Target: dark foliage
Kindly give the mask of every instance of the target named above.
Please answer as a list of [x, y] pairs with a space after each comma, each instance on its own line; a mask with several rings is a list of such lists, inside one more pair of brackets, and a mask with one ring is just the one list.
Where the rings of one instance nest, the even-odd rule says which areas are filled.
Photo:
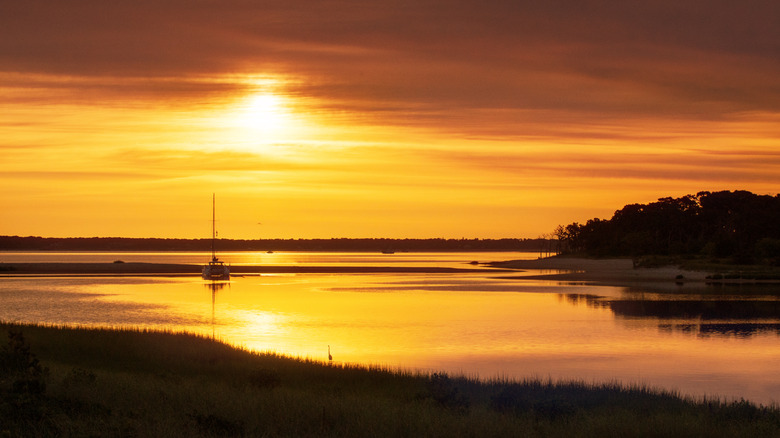
[[39, 362], [35, 355], [31, 353], [30, 348], [21, 331], [10, 330], [8, 334], [8, 344], [0, 348], [0, 418], [4, 418], [17, 427], [22, 427], [29, 424], [38, 422], [44, 413], [45, 390], [46, 390], [45, 379], [47, 371]]
[[523, 387], [519, 385], [507, 386], [496, 395], [491, 398], [491, 407], [498, 412], [514, 414], [519, 416], [524, 415], [531, 415], [536, 418], [554, 420], [570, 415], [576, 412], [577, 408], [574, 403], [563, 395], [557, 393], [551, 388], [546, 391], [534, 390], [534, 388]]
[[250, 373], [248, 380], [252, 387], [260, 389], [272, 389], [280, 385], [281, 381], [281, 377], [279, 372], [272, 370], [259, 369]]
[[559, 226], [556, 232], [563, 253], [581, 253], [597, 256], [687, 255], [701, 255], [740, 264], [760, 263], [779, 264], [780, 254], [780, 196], [758, 195], [745, 191], [722, 191], [718, 192], [702, 192], [677, 198], [666, 197], [650, 204], [630, 204], [615, 212], [610, 220], [594, 218], [584, 224], [574, 223], [564, 226]]
[[470, 406], [470, 402], [466, 396], [458, 387], [455, 381], [449, 377], [446, 373], [433, 373], [427, 383], [428, 396], [442, 406], [459, 413], [466, 413]]
[[234, 422], [211, 413], [207, 414], [203, 414], [198, 412], [194, 412], [188, 415], [200, 433], [209, 436], [228, 436], [235, 437], [244, 435], [244, 425], [240, 422]]

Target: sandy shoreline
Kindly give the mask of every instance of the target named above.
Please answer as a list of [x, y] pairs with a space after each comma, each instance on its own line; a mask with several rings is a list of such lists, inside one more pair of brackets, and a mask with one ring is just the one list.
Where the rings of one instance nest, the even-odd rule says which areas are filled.
[[[766, 283], [779, 284], [779, 280], [710, 280], [708, 272], [686, 270], [671, 266], [656, 268], [634, 268], [632, 260], [627, 258], [599, 259], [553, 257], [533, 260], [517, 260], [489, 263], [489, 268], [465, 268], [386, 266], [306, 266], [288, 265], [268, 266], [234, 265], [230, 267], [232, 276], [271, 274], [405, 274], [503, 273], [508, 278], [519, 280], [542, 280], [615, 286], [678, 284], [743, 283]], [[0, 277], [91, 276], [141, 276], [200, 277], [202, 266], [193, 264], [176, 264], [128, 262], [124, 263], [0, 263]]]
[[709, 273], [700, 271], [685, 270], [672, 266], [656, 268], [634, 268], [632, 260], [627, 258], [607, 259], [594, 259], [555, 257], [550, 258], [531, 260], [518, 260], [495, 263], [491, 266], [499, 268], [509, 269], [543, 271], [539, 274], [522, 276], [517, 278], [552, 280], [572, 282], [585, 282], [601, 284], [620, 285], [636, 283], [671, 282], [705, 282]]
[[[627, 258], [600, 259], [557, 257], [539, 259], [496, 262], [487, 264], [490, 268], [465, 268], [392, 266], [345, 266], [279, 265], [273, 266], [231, 265], [231, 273], [236, 276], [259, 274], [292, 273], [339, 274], [404, 273], [426, 274], [467, 273], [492, 273], [521, 274], [511, 277], [520, 280], [545, 280], [567, 282], [580, 282], [609, 285], [626, 285], [638, 283], [697, 283], [710, 283], [709, 272], [685, 270], [674, 266], [654, 268], [634, 268], [632, 260]], [[58, 262], [54, 263], [0, 263], [0, 277], [43, 276], [200, 276], [201, 265], [132, 262], [120, 263], [76, 263]], [[759, 281], [745, 280], [751, 282], [764, 282], [778, 283], [777, 280]], [[739, 280], [729, 280], [729, 282], [744, 282]]]

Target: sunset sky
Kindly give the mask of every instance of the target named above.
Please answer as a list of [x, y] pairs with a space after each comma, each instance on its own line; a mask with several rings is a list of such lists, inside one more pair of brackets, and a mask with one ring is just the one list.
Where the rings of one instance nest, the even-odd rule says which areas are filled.
[[216, 192], [218, 227], [224, 238], [436, 237], [451, 238], [537, 237], [563, 224], [611, 215], [625, 204], [709, 190], [743, 190], [775, 195], [780, 189], [780, 4], [777, 0], [526, 1], [522, 0], [307, 1], [193, 0], [26, 0], [0, 2], [0, 149], [4, 203], [0, 219], [0, 234], [59, 237], [96, 236], [197, 238], [210, 236], [211, 196]]

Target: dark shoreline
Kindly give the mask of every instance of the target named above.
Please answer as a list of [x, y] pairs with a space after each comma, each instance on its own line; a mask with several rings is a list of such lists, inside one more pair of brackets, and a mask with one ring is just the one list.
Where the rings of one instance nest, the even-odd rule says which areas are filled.
[[[630, 286], [656, 284], [780, 284], [780, 279], [770, 276], [763, 278], [749, 276], [748, 270], [739, 276], [718, 275], [717, 269], [687, 269], [674, 265], [651, 267], [637, 267], [631, 258], [600, 259], [576, 257], [552, 257], [532, 260], [518, 260], [490, 263], [490, 266], [501, 269], [512, 269], [520, 271], [538, 271], [538, 274], [517, 276], [512, 278], [528, 280], [546, 280], [573, 283], [573, 282], [615, 286]], [[728, 266], [720, 266], [719, 270], [726, 270]]]
[[[62, 275], [71, 276], [200, 276], [202, 266], [193, 264], [176, 264], [128, 262], [126, 263], [0, 263], [0, 277], [39, 276]], [[266, 266], [238, 265], [231, 265], [231, 274], [238, 276], [246, 274], [305, 273], [330, 274], [413, 273], [449, 273], [492, 272], [492, 270], [482, 269], [431, 267], [377, 266], [310, 266], [288, 265]]]

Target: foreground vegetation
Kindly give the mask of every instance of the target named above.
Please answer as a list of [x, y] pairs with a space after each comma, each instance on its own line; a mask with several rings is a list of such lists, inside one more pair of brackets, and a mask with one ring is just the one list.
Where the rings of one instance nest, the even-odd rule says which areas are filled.
[[578, 437], [682, 436], [731, 437], [780, 436], [780, 410], [744, 402], [696, 401], [644, 388], [627, 388], [616, 385], [597, 386], [577, 383], [478, 381], [439, 374], [423, 375], [380, 369], [327, 364], [247, 352], [210, 339], [186, 334], [8, 325], [0, 325], [0, 335], [7, 341], [0, 351], [0, 436], [436, 436], [555, 436]]

